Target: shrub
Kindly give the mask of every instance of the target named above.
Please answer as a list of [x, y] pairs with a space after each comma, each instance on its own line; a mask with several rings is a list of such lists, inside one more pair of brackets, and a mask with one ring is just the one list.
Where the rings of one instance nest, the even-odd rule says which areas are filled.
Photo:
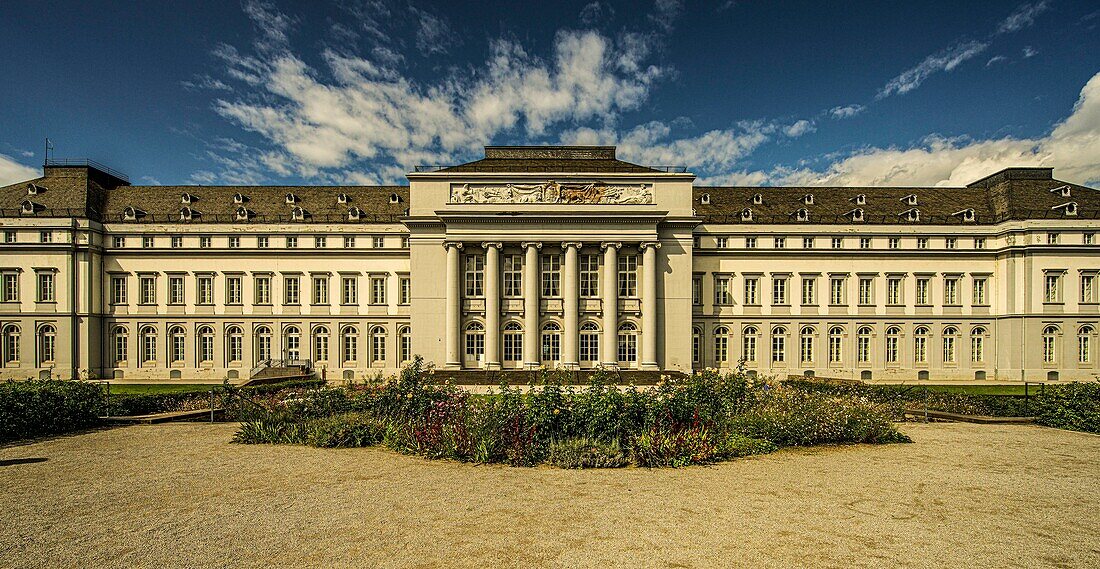
[[547, 457], [548, 463], [561, 468], [616, 468], [626, 466], [630, 462], [617, 441], [608, 442], [587, 438], [572, 438], [553, 442], [549, 446]]
[[302, 439], [301, 434], [302, 428], [301, 424], [273, 418], [259, 419], [243, 422], [233, 437], [232, 442], [244, 444], [299, 444]]
[[774, 452], [778, 447], [773, 443], [767, 440], [749, 437], [736, 433], [729, 433], [717, 440], [717, 445], [716, 454], [719, 458], [724, 459], [737, 458]]
[[41, 380], [0, 383], [0, 441], [5, 441], [67, 432], [99, 425], [99, 416], [104, 407], [104, 394], [98, 384], [76, 381]]
[[1100, 433], [1100, 383], [1070, 383], [1062, 385], [1046, 385], [1034, 401], [1035, 415], [1039, 424], [1058, 428], [1096, 433]]
[[781, 446], [805, 446], [821, 444], [910, 442], [909, 438], [897, 430], [884, 411], [869, 401], [804, 391], [788, 387], [778, 387], [763, 392], [756, 404], [732, 419], [730, 425], [732, 430], [750, 437], [764, 439]]
[[318, 447], [337, 448], [374, 446], [382, 441], [386, 426], [384, 423], [371, 416], [361, 413], [346, 413], [339, 415], [317, 419], [306, 424], [304, 436], [307, 444]]
[[708, 430], [704, 427], [696, 425], [672, 430], [654, 427], [635, 436], [631, 442], [631, 458], [636, 465], [646, 467], [677, 467], [711, 462], [719, 458], [718, 451], [719, 446]]

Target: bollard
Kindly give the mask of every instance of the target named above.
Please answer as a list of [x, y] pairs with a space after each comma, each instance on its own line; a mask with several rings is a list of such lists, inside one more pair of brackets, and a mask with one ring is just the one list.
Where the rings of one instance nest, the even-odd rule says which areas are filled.
[[210, 394], [210, 422], [213, 423], [215, 422], [214, 417], [214, 389], [211, 389]]

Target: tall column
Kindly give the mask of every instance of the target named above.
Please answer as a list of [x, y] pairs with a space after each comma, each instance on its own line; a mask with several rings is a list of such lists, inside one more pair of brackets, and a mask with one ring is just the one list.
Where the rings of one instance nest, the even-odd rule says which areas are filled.
[[565, 242], [561, 245], [565, 252], [563, 294], [564, 329], [562, 338], [563, 342], [562, 365], [567, 369], [579, 368], [578, 338], [579, 330], [578, 255], [582, 242]]
[[661, 242], [644, 242], [639, 245], [643, 253], [643, 273], [641, 295], [641, 333], [642, 339], [640, 369], [658, 369], [657, 354], [657, 317], [660, 304], [657, 298], [657, 251], [661, 246]]
[[524, 367], [529, 369], [538, 367], [540, 363], [539, 344], [539, 251], [542, 246], [541, 242], [525, 242], [521, 244], [525, 251], [525, 256], [523, 280], [524, 290], [524, 330], [523, 343]]
[[617, 273], [618, 249], [623, 245], [619, 242], [605, 242], [600, 244], [604, 251], [604, 267], [602, 310], [603, 333], [599, 348], [602, 365], [612, 369], [617, 367], [617, 326], [618, 316]]
[[503, 244], [499, 242], [486, 242], [482, 244], [486, 251], [485, 276], [485, 351], [485, 365], [487, 369], [500, 369], [501, 365], [500, 342], [500, 318], [501, 314], [500, 299], [500, 250]]
[[454, 242], [444, 242], [447, 251], [446, 312], [445, 320], [446, 334], [446, 368], [459, 369], [462, 365], [461, 348], [460, 344], [461, 336], [461, 281], [460, 252], [463, 247], [462, 243]]

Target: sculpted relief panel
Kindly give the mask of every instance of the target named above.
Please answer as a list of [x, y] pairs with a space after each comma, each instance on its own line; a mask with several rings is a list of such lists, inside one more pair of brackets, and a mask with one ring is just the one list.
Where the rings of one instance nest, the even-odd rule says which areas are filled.
[[601, 182], [579, 183], [559, 183], [552, 180], [542, 184], [470, 184], [452, 185], [450, 199], [451, 203], [514, 203], [537, 204], [653, 204], [653, 190], [651, 185], [646, 184], [624, 185], [608, 185]]

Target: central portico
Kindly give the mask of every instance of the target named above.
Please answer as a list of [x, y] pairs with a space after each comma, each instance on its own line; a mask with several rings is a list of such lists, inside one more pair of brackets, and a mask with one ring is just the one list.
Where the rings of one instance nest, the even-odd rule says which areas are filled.
[[413, 350], [449, 369], [619, 368], [689, 370], [691, 365], [691, 264], [692, 230], [699, 221], [691, 212], [691, 174], [644, 167], [617, 160], [613, 147], [487, 147], [484, 160], [433, 171], [410, 173], [410, 271], [430, 277], [412, 280], [412, 327], [426, 332], [415, 336]]

